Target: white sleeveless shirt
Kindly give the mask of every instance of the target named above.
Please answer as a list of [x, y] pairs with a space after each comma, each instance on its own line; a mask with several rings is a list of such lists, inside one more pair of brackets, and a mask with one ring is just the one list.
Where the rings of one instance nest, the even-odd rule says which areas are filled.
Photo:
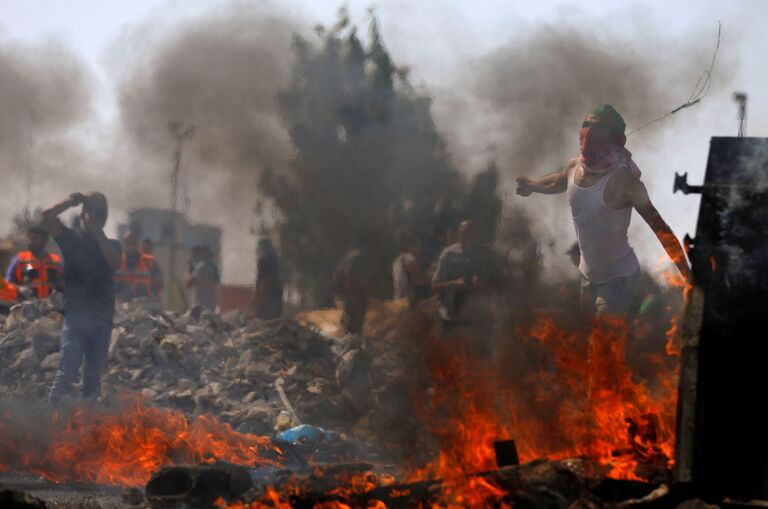
[[590, 282], [603, 283], [613, 279], [633, 275], [640, 267], [634, 251], [628, 242], [628, 229], [631, 221], [632, 207], [620, 209], [612, 209], [607, 206], [604, 199], [604, 192], [609, 179], [618, 171], [629, 171], [622, 164], [609, 171], [590, 187], [580, 187], [575, 182], [575, 175], [581, 163], [569, 173], [567, 195], [581, 253], [580, 272]]
[[393, 298], [398, 299], [406, 297], [413, 298], [415, 291], [415, 286], [408, 272], [407, 264], [414, 262], [416, 258], [412, 253], [401, 253], [395, 260], [393, 264]]

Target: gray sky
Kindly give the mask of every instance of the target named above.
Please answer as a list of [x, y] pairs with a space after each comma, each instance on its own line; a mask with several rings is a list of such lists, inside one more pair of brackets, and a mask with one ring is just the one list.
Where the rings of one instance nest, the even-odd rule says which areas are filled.
[[[768, 122], [762, 112], [768, 111], [768, 67], [763, 63], [768, 49], [768, 0], [739, 1], [729, 0], [661, 0], [630, 2], [601, 1], [563, 2], [559, 1], [445, 0], [379, 0], [346, 2], [354, 22], [364, 29], [368, 22], [367, 9], [373, 5], [379, 18], [385, 41], [397, 63], [411, 66], [413, 81], [427, 89], [434, 99], [434, 111], [439, 130], [446, 132], [449, 145], [475, 144], [475, 149], [461, 152], [460, 167], [476, 171], [484, 155], [482, 115], [472, 125], [454, 126], [449, 114], [450, 90], [462, 80], [461, 66], [505, 44], [514, 31], [554, 22], [564, 16], [610, 20], [614, 29], [637, 30], [638, 20], [651, 20], [655, 30], [648, 38], [698, 37], [702, 54], [711, 54], [718, 22], [723, 22], [722, 58], [738, 59], [738, 64], [728, 67], [729, 76], [714, 75], [715, 80], [726, 79], [736, 88], [749, 92], [748, 135], [768, 137]], [[114, 60], [115, 50], [130, 54], [131, 48], [119, 47], [130, 32], [145, 26], [171, 27], [178, 22], [221, 8], [226, 2], [211, 0], [138, 0], [105, 2], [93, 0], [0, 0], [0, 40], [13, 44], [61, 44], [71, 49], [87, 66], [93, 85], [92, 111], [79, 134], [95, 147], [101, 135], [109, 131], [117, 110], [113, 93], [115, 76], [121, 72]], [[670, 193], [674, 171], [687, 171], [693, 184], [702, 180], [710, 136], [736, 134], [736, 108], [728, 90], [710, 95], [692, 111], [680, 113], [680, 132], [654, 146], [630, 146], [644, 172], [646, 183], [660, 210], [679, 236], [694, 230], [698, 200]], [[275, 3], [308, 23], [333, 23], [340, 3], [334, 0], [284, 0]], [[633, 228], [633, 243], [652, 246], [638, 249], [648, 265], [662, 255], [635, 217]], [[0, 225], [9, 224], [11, 214], [28, 199], [21, 193], [14, 193], [12, 206], [0, 207]], [[247, 283], [240, 278], [231, 268], [225, 267], [225, 281]], [[225, 249], [251, 249], [226, 236]], [[47, 191], [35, 201], [47, 201], [58, 197]], [[211, 218], [196, 216], [192, 210], [193, 220], [206, 221]], [[601, 30], [599, 26], [584, 26], [585, 31]], [[504, 143], [503, 139], [488, 140], [498, 145]], [[532, 174], [548, 169], [531, 168]], [[507, 188], [505, 194], [515, 200]]]

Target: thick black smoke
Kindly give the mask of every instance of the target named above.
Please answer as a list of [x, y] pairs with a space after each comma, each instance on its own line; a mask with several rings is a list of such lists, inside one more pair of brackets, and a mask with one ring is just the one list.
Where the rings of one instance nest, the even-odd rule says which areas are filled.
[[[45, 205], [62, 190], [105, 188], [117, 219], [129, 207], [167, 206], [174, 140], [167, 127], [173, 119], [197, 126], [197, 134], [185, 147], [184, 164], [192, 219], [224, 225], [226, 279], [247, 282], [251, 280], [253, 239], [250, 234], [259, 172], [266, 167], [282, 169], [295, 153], [274, 102], [277, 92], [288, 85], [295, 58], [290, 45], [294, 32], [313, 40], [310, 23], [269, 3], [231, 2], [184, 22], [165, 23], [149, 18], [119, 40], [111, 63], [115, 73], [120, 126], [74, 138], [64, 136], [94, 119], [87, 116], [91, 89], [82, 65], [69, 52], [56, 46], [29, 47], [0, 43], [0, 169], [22, 188], [29, 168], [40, 186], [32, 205]], [[436, 130], [445, 136], [454, 167], [473, 172], [487, 164], [487, 145], [494, 145], [507, 201], [532, 209], [543, 245], [555, 238], [573, 238], [563, 200], [538, 197], [524, 201], [512, 196], [513, 176], [554, 170], [577, 150], [577, 132], [582, 116], [600, 102], [613, 103], [624, 115], [630, 129], [662, 114], [684, 101], [711, 57], [715, 26], [674, 39], [657, 34], [649, 20], [637, 20], [639, 28], [619, 33], [616, 20], [592, 19], [570, 13], [568, 18], [530, 28], [510, 19], [510, 37], [499, 48], [465, 63], [454, 76], [424, 77], [433, 96]], [[645, 163], [668, 136], [697, 116], [694, 108], [630, 137], [628, 143], [648, 181], [658, 175]], [[725, 40], [713, 79], [711, 95], [726, 86], [734, 65]], [[7, 219], [24, 204], [2, 204], [0, 211]], [[408, 62], [419, 77], [420, 61]], [[389, 19], [381, 19], [386, 37]]]
[[[257, 175], [262, 169], [280, 167], [289, 159], [291, 149], [278, 115], [275, 100], [279, 87], [287, 81], [292, 58], [291, 39], [294, 32], [303, 31], [301, 23], [268, 4], [234, 2], [200, 17], [160, 30], [146, 40], [146, 34], [154, 32], [151, 21], [127, 37], [122, 46], [135, 45], [141, 51], [133, 56], [119, 78], [117, 94], [124, 136], [132, 161], [122, 201], [126, 209], [139, 206], [168, 207], [170, 200], [170, 177], [175, 141], [169, 129], [169, 122], [179, 121], [196, 127], [194, 138], [185, 143], [183, 158], [182, 194], [189, 197], [192, 220], [222, 225], [225, 231], [223, 253], [227, 278], [242, 283], [252, 280], [254, 240], [249, 230], [255, 220], [253, 211], [257, 198]], [[228, 271], [237, 266], [237, 274]]]
[[223, 168], [233, 173], [283, 162], [287, 152], [286, 138], [276, 115], [274, 98], [279, 86], [286, 82], [291, 61], [290, 43], [292, 34], [301, 28], [298, 23], [266, 7], [255, 7], [250, 4], [235, 4], [226, 9], [181, 25], [148, 46], [133, 63], [130, 71], [119, 86], [119, 102], [123, 123], [131, 140], [144, 155], [168, 160], [174, 143], [168, 129], [169, 121], [178, 120], [197, 126], [197, 133], [187, 150], [192, 170], [204, 173], [196, 164], [215, 169]]

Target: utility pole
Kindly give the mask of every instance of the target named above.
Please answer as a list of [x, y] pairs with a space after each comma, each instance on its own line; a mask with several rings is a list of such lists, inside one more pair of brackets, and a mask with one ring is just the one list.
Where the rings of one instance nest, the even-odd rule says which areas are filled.
[[193, 137], [196, 131], [195, 126], [191, 125], [184, 126], [181, 121], [174, 121], [169, 124], [169, 128], [176, 140], [176, 145], [174, 155], [174, 164], [171, 176], [171, 209], [175, 212], [177, 209], [179, 180], [181, 169], [181, 160], [183, 147], [183, 143]]
[[185, 125], [180, 121], [174, 121], [169, 124], [169, 129], [174, 136], [176, 141], [174, 156], [174, 162], [170, 180], [171, 188], [172, 231], [169, 240], [169, 253], [168, 268], [169, 272], [168, 297], [168, 301], [171, 305], [175, 304], [173, 291], [177, 288], [178, 279], [176, 265], [176, 248], [178, 240], [178, 220], [177, 215], [179, 183], [183, 145], [185, 141], [189, 140], [194, 136], [196, 129], [193, 125]]
[[738, 137], [744, 137], [745, 133], [746, 121], [746, 106], [748, 95], [744, 92], [737, 92], [739, 91], [733, 93], [733, 98], [738, 105], [739, 111], [739, 122]]
[[25, 177], [26, 177], [26, 197], [25, 208], [30, 210], [32, 199], [32, 191], [34, 179], [33, 154], [33, 136], [32, 121], [30, 117], [26, 148], [26, 165], [27, 169]]

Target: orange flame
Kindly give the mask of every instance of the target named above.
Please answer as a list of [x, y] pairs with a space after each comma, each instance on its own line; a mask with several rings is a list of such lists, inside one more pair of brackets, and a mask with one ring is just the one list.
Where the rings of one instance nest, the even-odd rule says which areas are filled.
[[[494, 486], [483, 485], [483, 478], [475, 474], [496, 468], [493, 441], [514, 438], [522, 462], [542, 458], [559, 459], [584, 457], [602, 467], [597, 474], [622, 479], [637, 479], [652, 472], [670, 468], [673, 462], [677, 390], [677, 363], [666, 360], [661, 350], [647, 361], [653, 372], [650, 381], [638, 381], [626, 358], [625, 348], [630, 334], [625, 319], [607, 318], [597, 320], [589, 334], [559, 323], [550, 316], [539, 316], [532, 326], [517, 329], [515, 342], [534, 338], [556, 358], [556, 369], [531, 375], [531, 380], [517, 380], [505, 386], [493, 376], [490, 363], [473, 361], [465, 350], [438, 344], [431, 346], [432, 368], [436, 406], [443, 404], [444, 412], [428, 417], [429, 428], [440, 441], [440, 456], [424, 469], [416, 472], [415, 479], [438, 478], [446, 480], [447, 496], [442, 502], [472, 507], [485, 507], [490, 502], [503, 503], [506, 493]], [[679, 316], [672, 316], [670, 329], [658, 339], [670, 357], [679, 351]], [[686, 299], [691, 285], [676, 271], [669, 273], [670, 288], [681, 288]]]
[[266, 437], [237, 433], [228, 425], [209, 415], [200, 416], [189, 422], [181, 412], [145, 406], [140, 397], [124, 395], [120, 411], [83, 407], [75, 408], [62, 426], [55, 415], [50, 427], [50, 440], [45, 444], [36, 443], [29, 433], [19, 435], [3, 428], [0, 420], [0, 464], [8, 468], [24, 469], [43, 476], [54, 482], [87, 481], [106, 485], [143, 486], [154, 472], [164, 465], [184, 463], [192, 464], [205, 463], [221, 460], [243, 465], [279, 465], [282, 452]]
[[624, 348], [626, 342], [627, 326], [620, 321], [607, 319], [596, 322], [589, 339], [587, 359], [583, 356], [583, 348], [579, 348], [579, 334], [567, 332], [548, 319], [542, 319], [529, 333], [554, 350], [557, 356], [560, 378], [573, 398], [559, 406], [557, 424], [568, 435], [566, 440], [554, 445], [540, 434], [523, 434], [520, 440], [522, 459], [582, 457], [591, 458], [608, 469], [607, 475], [614, 478], [637, 479], [637, 468], [642, 463], [661, 463], [665, 466], [671, 466], [674, 446], [674, 424], [676, 404], [676, 369], [666, 369], [660, 359], [656, 362], [658, 369], [655, 391], [635, 380], [625, 357]]
[[[497, 468], [493, 442], [514, 437], [522, 462], [544, 457], [553, 459], [587, 457], [604, 466], [604, 473], [615, 478], [638, 479], [638, 468], [645, 464], [670, 466], [673, 458], [676, 393], [676, 368], [656, 358], [657, 375], [652, 386], [636, 381], [624, 355], [629, 330], [623, 320], [599, 319], [589, 334], [570, 329], [550, 316], [540, 316], [530, 326], [518, 328], [516, 336], [543, 345], [556, 359], [556, 370], [534, 374], [536, 393], [522, 395], [517, 387], [503, 387], [489, 361], [471, 357], [468, 346], [432, 340], [429, 350], [434, 396], [424, 417], [441, 448], [435, 459], [424, 468], [414, 472], [407, 480], [442, 479], [442, 496], [435, 508], [506, 506], [508, 493], [480, 474]], [[200, 416], [190, 422], [179, 412], [148, 407], [138, 397], [127, 398], [119, 412], [90, 408], [75, 409], [64, 422], [51, 422], [50, 441], [41, 447], [28, 434], [8, 431], [0, 418], [0, 468], [24, 468], [58, 482], [84, 480], [102, 484], [142, 486], [156, 470], [166, 464], [210, 462], [217, 459], [245, 465], [279, 465], [283, 454], [268, 438], [238, 433], [212, 416]], [[291, 508], [286, 492], [268, 488], [262, 501], [217, 504], [235, 509]], [[339, 489], [329, 494], [343, 500], [348, 493], [363, 493], [376, 486], [376, 479], [351, 477], [339, 480]], [[672, 355], [679, 325], [675, 319], [666, 336], [667, 353]], [[539, 406], [553, 409], [549, 414], [525, 407], [523, 395]], [[323, 502], [323, 509], [349, 509], [343, 501]], [[688, 283], [672, 276], [669, 283], [688, 292]], [[370, 507], [385, 508], [383, 502], [373, 501]]]
[[424, 468], [416, 471], [410, 476], [410, 480], [442, 479], [442, 496], [438, 504], [432, 506], [447, 508], [458, 507], [477, 508], [502, 505], [507, 492], [478, 474], [496, 469], [496, 461], [493, 442], [507, 436], [501, 418], [501, 414], [495, 406], [497, 396], [487, 360], [474, 358], [467, 338], [452, 342], [432, 341], [430, 347], [430, 357], [434, 395], [432, 413], [425, 416], [431, 431], [440, 441], [440, 450], [437, 458]]

